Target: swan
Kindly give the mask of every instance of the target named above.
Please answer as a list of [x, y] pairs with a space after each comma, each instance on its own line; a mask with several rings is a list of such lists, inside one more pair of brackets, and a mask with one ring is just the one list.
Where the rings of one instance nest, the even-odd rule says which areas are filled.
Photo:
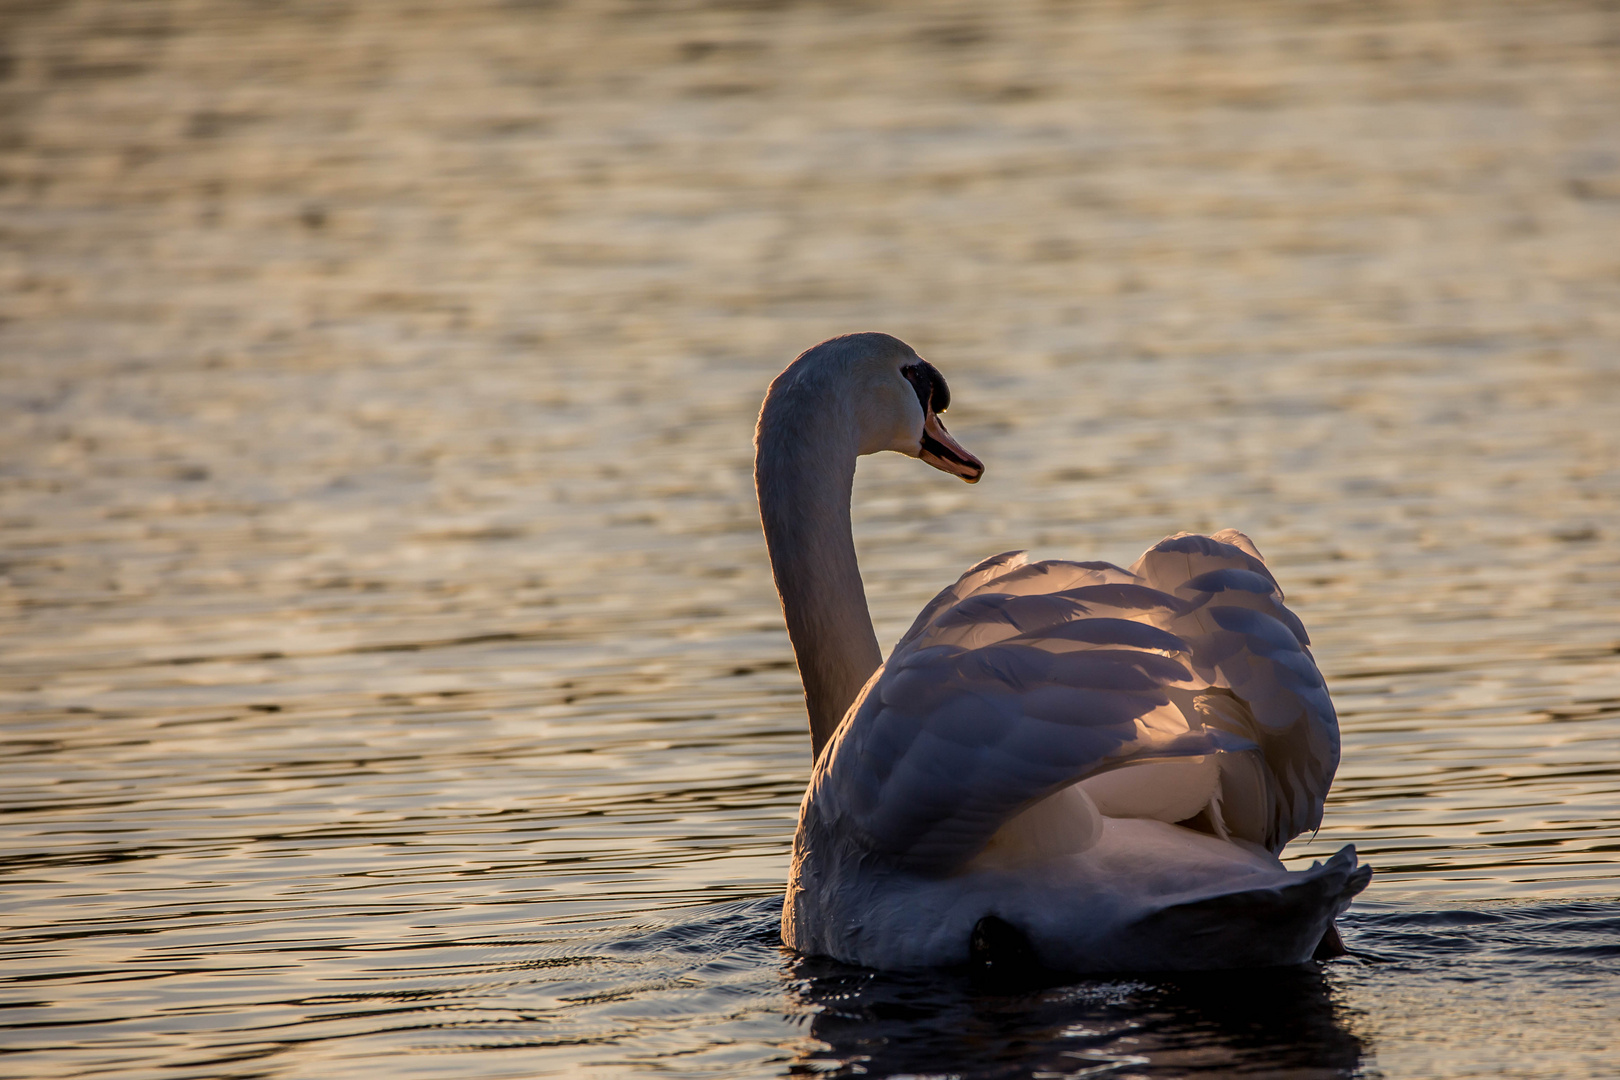
[[1302, 627], [1253, 543], [1237, 531], [1169, 536], [1127, 570], [1102, 561], [1030, 560], [1023, 551], [998, 554], [973, 566], [926, 605], [884, 663], [871, 622], [851, 534], [850, 500], [858, 455], [897, 450], [973, 484], [985, 468], [942, 424], [950, 393], [940, 372], [895, 336], [862, 332], [830, 339], [803, 352], [770, 385], [756, 425], [755, 483], [773, 576], [805, 692], [814, 764], [800, 810], [781, 925], [783, 943], [798, 952], [880, 969], [1017, 964], [1070, 972], [1213, 969], [1298, 964], [1338, 942], [1334, 921], [1372, 876], [1350, 846], [1306, 870], [1286, 871], [1277, 856], [1290, 839], [1317, 826], [1340, 753], [1336, 716]]

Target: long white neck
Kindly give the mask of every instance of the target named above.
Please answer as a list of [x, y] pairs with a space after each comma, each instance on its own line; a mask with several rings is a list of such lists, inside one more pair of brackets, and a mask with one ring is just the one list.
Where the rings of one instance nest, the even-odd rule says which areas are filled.
[[773, 384], [761, 411], [756, 437], [755, 479], [764, 533], [776, 584], [805, 692], [814, 754], [818, 757], [852, 702], [881, 661], [857, 563], [851, 529], [850, 500], [859, 446], [852, 406], [818, 379], [790, 377], [792, 369]]

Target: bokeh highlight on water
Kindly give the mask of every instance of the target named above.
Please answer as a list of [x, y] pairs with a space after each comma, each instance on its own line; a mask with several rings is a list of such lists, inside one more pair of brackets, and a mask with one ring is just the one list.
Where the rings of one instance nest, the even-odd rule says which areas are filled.
[[[205, 1077], [613, 1075], [1611, 1076], [1620, 997], [1620, 565], [1620, 12], [1606, 4], [758, 3], [9, 0], [0, 24], [0, 706], [5, 710], [3, 1044], [8, 1075]], [[1297, 972], [1104, 981], [997, 994], [948, 974], [881, 976], [783, 953], [774, 926], [809, 746], [750, 495], [750, 425], [765, 383], [796, 351], [835, 332], [873, 328], [906, 337], [952, 380], [952, 430], [990, 466], [974, 490], [892, 455], [862, 463], [855, 528], [880, 639], [891, 643], [927, 596], [971, 561], [1006, 547], [1125, 562], [1166, 532], [1236, 526], [1254, 535], [1307, 623], [1341, 711], [1346, 754], [1322, 830], [1288, 851], [1300, 864], [1352, 841], [1380, 873], [1344, 924], [1356, 957]]]

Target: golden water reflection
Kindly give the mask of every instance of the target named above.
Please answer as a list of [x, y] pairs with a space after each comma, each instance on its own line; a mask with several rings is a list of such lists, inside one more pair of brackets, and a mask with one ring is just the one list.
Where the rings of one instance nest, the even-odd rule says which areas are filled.
[[[411, 1070], [464, 1076], [646, 1070], [768, 1076], [804, 1061], [920, 1063], [905, 1047], [967, 1014], [1030, 1054], [952, 1065], [1033, 1069], [1071, 1052], [1147, 1056], [1146, 1074], [1295, 1067], [1316, 1046], [1324, 1074], [1600, 1073], [1614, 1017], [1620, 782], [1614, 751], [1620, 704], [1620, 16], [1603, 4], [746, 4], [85, 1], [0, 5], [0, 708], [5, 708], [6, 1042], [31, 1074], [354, 1075]], [[1289, 852], [1305, 861], [1352, 841], [1380, 872], [1349, 928], [1367, 963], [1331, 966], [1301, 999], [1306, 1035], [1247, 1046], [1174, 985], [1008, 1006], [936, 987], [904, 1013], [851, 1023], [770, 943], [771, 912], [808, 763], [797, 686], [753, 515], [748, 438], [763, 385], [796, 351], [832, 333], [869, 327], [906, 337], [952, 380], [952, 428], [990, 467], [973, 490], [893, 457], [862, 463], [855, 525], [880, 639], [892, 641], [939, 584], [982, 555], [1014, 546], [1125, 563], [1166, 532], [1236, 526], [1255, 536], [1308, 625], [1341, 711], [1346, 755], [1321, 834]], [[1109, 1042], [1158, 1022], [1149, 1051]], [[1089, 1010], [1125, 1026], [1082, 1037]]]

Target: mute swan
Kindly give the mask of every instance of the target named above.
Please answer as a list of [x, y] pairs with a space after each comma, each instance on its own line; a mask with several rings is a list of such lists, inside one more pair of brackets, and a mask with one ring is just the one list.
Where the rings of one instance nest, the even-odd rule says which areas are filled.
[[1302, 629], [1250, 539], [1234, 531], [1169, 537], [1126, 570], [1104, 562], [1028, 561], [1022, 551], [997, 555], [974, 566], [927, 605], [884, 663], [871, 625], [851, 535], [849, 505], [857, 456], [892, 449], [974, 483], [984, 466], [948, 434], [940, 419], [950, 395], [940, 372], [895, 337], [865, 332], [834, 338], [804, 352], [769, 386], [756, 430], [756, 488], [773, 572], [806, 695], [815, 764], [801, 807], [782, 922], [782, 940], [797, 951], [888, 970], [1018, 960], [1067, 971], [1198, 969], [1294, 964], [1336, 939], [1334, 920], [1371, 878], [1349, 846], [1308, 870], [1287, 872], [1276, 856], [1290, 839], [1317, 825], [1340, 752], [1336, 716]]

